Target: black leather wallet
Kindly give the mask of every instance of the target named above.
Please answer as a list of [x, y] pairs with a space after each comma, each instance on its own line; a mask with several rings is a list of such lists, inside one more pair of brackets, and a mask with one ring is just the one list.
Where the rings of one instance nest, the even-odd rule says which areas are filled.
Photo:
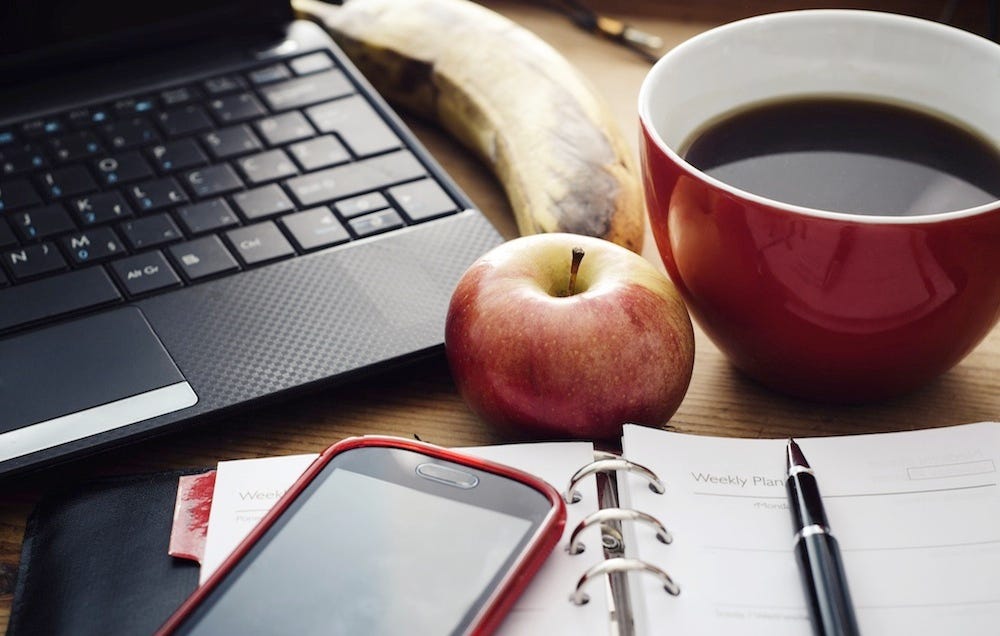
[[119, 634], [137, 635], [153, 633], [198, 585], [198, 564], [169, 556], [167, 552], [179, 475], [202, 471], [187, 471], [112, 478], [83, 484], [46, 496], [31, 514], [26, 529], [8, 631], [8, 636], [22, 636], [38, 634], [108, 635]]

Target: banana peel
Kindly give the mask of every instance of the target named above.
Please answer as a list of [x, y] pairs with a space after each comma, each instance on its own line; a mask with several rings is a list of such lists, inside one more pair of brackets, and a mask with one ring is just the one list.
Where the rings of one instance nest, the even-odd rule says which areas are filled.
[[531, 32], [495, 12], [466, 0], [350, 0], [341, 7], [314, 0], [292, 0], [293, 7], [303, 16], [320, 22], [373, 84], [391, 104], [437, 123], [484, 161], [502, 185], [511, 204], [520, 233], [566, 232], [604, 238], [639, 253], [643, 247], [645, 217], [641, 187], [629, 144], [625, 142], [607, 106], [583, 76], [561, 54]]

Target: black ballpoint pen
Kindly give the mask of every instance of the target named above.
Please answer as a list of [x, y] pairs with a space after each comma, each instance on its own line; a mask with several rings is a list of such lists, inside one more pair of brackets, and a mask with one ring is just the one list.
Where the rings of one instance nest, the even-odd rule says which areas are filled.
[[837, 541], [831, 533], [815, 477], [801, 450], [794, 440], [789, 439], [787, 449], [787, 476], [786, 485], [794, 527], [794, 549], [805, 591], [814, 633], [818, 636], [857, 636], [859, 631], [849, 592]]

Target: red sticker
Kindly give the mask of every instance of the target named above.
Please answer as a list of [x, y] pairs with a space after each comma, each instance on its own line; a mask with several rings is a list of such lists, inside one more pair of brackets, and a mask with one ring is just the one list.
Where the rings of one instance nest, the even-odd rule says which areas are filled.
[[179, 477], [178, 490], [168, 551], [171, 556], [192, 560], [201, 563], [204, 554], [205, 542], [216, 477], [216, 470], [199, 474]]

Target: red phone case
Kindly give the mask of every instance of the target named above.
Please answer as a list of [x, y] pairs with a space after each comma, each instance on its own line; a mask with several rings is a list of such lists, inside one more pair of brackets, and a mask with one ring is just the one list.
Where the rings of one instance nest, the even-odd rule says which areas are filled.
[[413, 451], [427, 456], [457, 463], [512, 479], [533, 488], [545, 496], [552, 505], [549, 513], [528, 544], [488, 598], [466, 634], [477, 636], [486, 636], [495, 630], [561, 538], [566, 521], [566, 509], [561, 497], [554, 488], [542, 479], [511, 467], [472, 457], [442, 447], [407, 439], [384, 436], [366, 436], [348, 438], [327, 448], [309, 467], [260, 522], [219, 567], [217, 571], [178, 608], [157, 632], [155, 636], [166, 636], [173, 633], [194, 610], [227, 575], [335, 455], [355, 448], [373, 446], [389, 447]]

